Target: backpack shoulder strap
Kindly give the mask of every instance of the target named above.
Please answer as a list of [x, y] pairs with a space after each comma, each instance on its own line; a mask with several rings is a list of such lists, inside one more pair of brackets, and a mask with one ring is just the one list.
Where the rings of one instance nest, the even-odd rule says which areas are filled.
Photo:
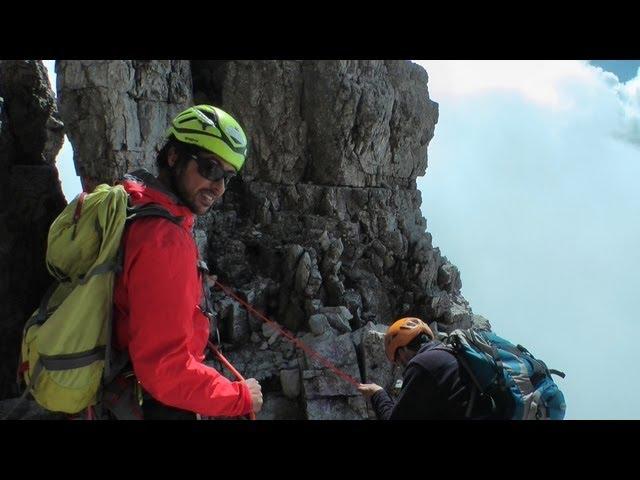
[[182, 224], [183, 216], [173, 216], [163, 207], [157, 204], [145, 204], [147, 205], [133, 206], [129, 206], [127, 209], [127, 223], [144, 217], [161, 217], [166, 219], [177, 225]]
[[[444, 342], [434, 348], [447, 351], [453, 354], [462, 368], [467, 374], [471, 380], [471, 384], [469, 385], [470, 397], [465, 413], [465, 418], [471, 418], [471, 417], [478, 395], [483, 396], [486, 394], [473, 370], [464, 355], [461, 344], [456, 335], [446, 337], [445, 342]], [[496, 408], [494, 400], [490, 396], [492, 403], [492, 414]], [[468, 338], [466, 334], [465, 337], [470, 344], [474, 342]]]
[[[131, 205], [127, 206], [127, 210], [126, 225], [138, 219], [148, 217], [159, 217], [164, 218], [177, 225], [181, 224], [183, 217], [171, 215], [166, 209], [157, 204], [145, 204], [147, 205], [133, 206]], [[113, 351], [111, 343], [111, 329], [109, 329], [109, 336], [106, 346], [104, 379], [106, 384], [111, 383], [127, 364], [130, 356]], [[122, 272], [124, 265], [124, 244], [121, 243], [118, 251], [116, 263], [116, 273]]]
[[[129, 205], [127, 208], [126, 224], [128, 225], [132, 222], [139, 219], [149, 217], [160, 217], [170, 221], [178, 226], [182, 224], [183, 216], [175, 216], [171, 214], [164, 208], [158, 204], [150, 203], [151, 204], [139, 205]], [[117, 273], [121, 272], [124, 265], [124, 244], [121, 243], [118, 253], [116, 262], [117, 266]]]

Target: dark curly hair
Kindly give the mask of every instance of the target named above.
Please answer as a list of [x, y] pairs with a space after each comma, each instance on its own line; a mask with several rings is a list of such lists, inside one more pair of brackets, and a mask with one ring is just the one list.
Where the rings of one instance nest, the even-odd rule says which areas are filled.
[[180, 141], [175, 138], [175, 136], [171, 135], [165, 144], [157, 154], [156, 161], [159, 171], [168, 170], [169, 166], [167, 162], [169, 150], [172, 146], [176, 151], [178, 155], [178, 163], [182, 162], [188, 157], [201, 151], [201, 149], [197, 147]]

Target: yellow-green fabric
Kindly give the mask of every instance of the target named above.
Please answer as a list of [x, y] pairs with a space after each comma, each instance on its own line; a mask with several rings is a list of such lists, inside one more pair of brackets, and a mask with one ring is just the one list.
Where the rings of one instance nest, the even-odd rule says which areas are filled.
[[[128, 195], [121, 185], [113, 186], [102, 184], [84, 198], [78, 221], [74, 223], [79, 197], [71, 202], [55, 220], [49, 230], [46, 260], [50, 273], [60, 282], [45, 306], [45, 323], [35, 323], [39, 310], [35, 312], [25, 326], [22, 345], [22, 361], [28, 363], [25, 379], [36, 401], [48, 410], [73, 414], [95, 404], [102, 379], [105, 364], [104, 357], [81, 367], [72, 367], [87, 360], [88, 354], [103, 351], [110, 341], [113, 288], [121, 239], [127, 216]], [[41, 365], [39, 373], [34, 375], [37, 365]], [[47, 368], [55, 364], [54, 369]]]

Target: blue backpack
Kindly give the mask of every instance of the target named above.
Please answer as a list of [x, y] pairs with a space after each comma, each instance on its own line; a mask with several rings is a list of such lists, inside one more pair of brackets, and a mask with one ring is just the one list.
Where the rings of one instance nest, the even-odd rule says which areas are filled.
[[470, 417], [478, 396], [487, 397], [493, 405], [494, 410], [501, 409], [497, 416], [494, 411], [493, 417], [516, 420], [541, 419], [561, 420], [565, 417], [566, 406], [564, 396], [551, 377], [554, 374], [564, 378], [565, 374], [559, 371], [547, 368], [544, 362], [536, 358], [525, 348], [520, 345], [516, 346], [492, 332], [470, 329], [453, 331], [443, 340], [443, 344], [452, 350], [462, 366], [468, 373], [473, 385], [471, 397], [467, 410], [467, 416]]

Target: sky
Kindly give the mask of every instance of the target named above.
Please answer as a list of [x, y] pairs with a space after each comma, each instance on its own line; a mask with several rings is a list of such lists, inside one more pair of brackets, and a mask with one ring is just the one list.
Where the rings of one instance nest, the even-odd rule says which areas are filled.
[[553, 368], [566, 372], [566, 379], [555, 379], [567, 399], [567, 419], [640, 419], [640, 383], [634, 367], [640, 363], [640, 351], [634, 340], [640, 337], [639, 306], [640, 236], [640, 80], [637, 61], [631, 78], [628, 65], [614, 73], [585, 61], [417, 61], [428, 71], [430, 98], [439, 103], [439, 120], [429, 147], [428, 172], [416, 182], [422, 193], [422, 211], [436, 247], [461, 270], [462, 292], [476, 313], [487, 317], [497, 334], [523, 345]]
[[[82, 191], [80, 180], [76, 173], [73, 161], [73, 150], [67, 136], [65, 135], [63, 145], [57, 157], [56, 162], [64, 195], [68, 202], [72, 200]], [[47, 69], [50, 84], [55, 94], [56, 91], [55, 60], [43, 60], [44, 64]]]
[[636, 60], [635, 61], [625, 60], [592, 60], [589, 62], [593, 65], [601, 67], [604, 70], [609, 71], [615, 74], [621, 82], [625, 82], [636, 77], [638, 68], [640, 65], [640, 61]]
[[[640, 231], [640, 117], [640, 61], [439, 61], [416, 61], [428, 71], [430, 98], [439, 103], [439, 120], [429, 147], [429, 168], [416, 184], [422, 193], [422, 211], [434, 244], [461, 271], [462, 291], [475, 313], [488, 317], [495, 333], [525, 346], [550, 367], [566, 372], [566, 379], [554, 378], [567, 399], [567, 419], [640, 419], [640, 382], [634, 366], [640, 363], [640, 349], [633, 344], [640, 335], [639, 313]], [[57, 160], [64, 194], [69, 201], [82, 190], [73, 165], [71, 144], [66, 140]], [[54, 61], [45, 61], [52, 82], [55, 86]]]

